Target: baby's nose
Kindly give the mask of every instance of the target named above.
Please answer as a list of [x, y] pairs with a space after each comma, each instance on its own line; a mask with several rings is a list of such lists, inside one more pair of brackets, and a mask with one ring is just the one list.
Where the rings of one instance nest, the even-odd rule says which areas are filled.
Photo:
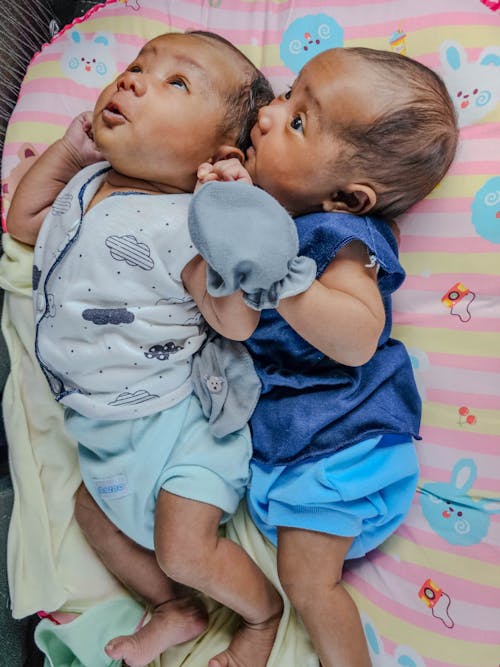
[[134, 72], [126, 71], [117, 79], [117, 89], [131, 90], [138, 95], [143, 95], [145, 88], [145, 83], [143, 77], [138, 77]]
[[266, 133], [271, 129], [272, 123], [272, 112], [270, 107], [266, 106], [267, 107], [263, 107], [259, 110], [258, 117], [258, 122], [259, 128], [262, 133]]

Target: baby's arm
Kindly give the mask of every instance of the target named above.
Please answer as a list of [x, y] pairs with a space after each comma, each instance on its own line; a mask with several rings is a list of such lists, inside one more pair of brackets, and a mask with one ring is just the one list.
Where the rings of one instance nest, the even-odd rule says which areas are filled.
[[[207, 292], [206, 261], [198, 254], [183, 270], [182, 277], [186, 289], [192, 296], [209, 325], [219, 333], [232, 340], [245, 340], [252, 334], [258, 323], [260, 316], [258, 312], [250, 308], [243, 302], [241, 290], [227, 296], [217, 297], [212, 296]], [[247, 171], [235, 157], [230, 159], [219, 161], [214, 164], [208, 163], [201, 164], [198, 169], [198, 183], [195, 191], [199, 189], [202, 185], [211, 181], [235, 181], [242, 180], [251, 184], [251, 180]]]
[[24, 176], [17, 187], [8, 211], [6, 223], [8, 231], [13, 238], [29, 245], [34, 245], [40, 228], [52, 204], [60, 192], [73, 176], [83, 167], [103, 159], [96, 148], [92, 138], [91, 122], [92, 112], [83, 112], [73, 120], [64, 136], [52, 144], [36, 161]]
[[345, 365], [356, 366], [366, 363], [375, 352], [385, 321], [384, 307], [377, 283], [376, 268], [367, 266], [369, 262], [366, 245], [358, 241], [354, 241], [340, 250], [319, 279], [314, 281], [308, 290], [295, 296], [282, 299], [278, 306], [277, 310], [296, 332], [324, 354]]
[[250, 308], [244, 303], [241, 290], [226, 296], [214, 297], [207, 292], [206, 261], [198, 254], [184, 269], [182, 273], [182, 279], [187, 291], [193, 298], [208, 324], [219, 333], [227, 338], [234, 340], [246, 340], [253, 332], [257, 326], [260, 316], [258, 312]]

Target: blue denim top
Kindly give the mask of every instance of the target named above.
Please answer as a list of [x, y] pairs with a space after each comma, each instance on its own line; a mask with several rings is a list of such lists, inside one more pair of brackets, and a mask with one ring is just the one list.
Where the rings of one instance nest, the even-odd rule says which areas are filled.
[[403, 282], [405, 274], [398, 260], [397, 243], [389, 227], [383, 220], [340, 213], [314, 213], [296, 218], [301, 254], [311, 257], [317, 262], [318, 279], [341, 247], [354, 240], [360, 240], [367, 246], [369, 254], [379, 264], [378, 283], [386, 313], [386, 322], [375, 354], [367, 363], [359, 367], [344, 366], [327, 357], [298, 335], [274, 309], [263, 310], [258, 328], [246, 344], [253, 358], [262, 386], [262, 394], [251, 420], [255, 458], [264, 463], [278, 465], [329, 454], [371, 437], [389, 433], [418, 437], [421, 412], [421, 402], [413, 376], [411, 362], [402, 342], [390, 338], [392, 320], [391, 295]]

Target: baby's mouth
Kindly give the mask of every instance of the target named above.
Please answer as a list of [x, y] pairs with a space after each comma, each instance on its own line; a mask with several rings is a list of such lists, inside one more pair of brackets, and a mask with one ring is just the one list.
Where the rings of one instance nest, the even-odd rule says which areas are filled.
[[105, 121], [106, 122], [113, 125], [125, 123], [127, 120], [126, 116], [123, 114], [119, 106], [111, 101], [103, 110], [102, 114]]

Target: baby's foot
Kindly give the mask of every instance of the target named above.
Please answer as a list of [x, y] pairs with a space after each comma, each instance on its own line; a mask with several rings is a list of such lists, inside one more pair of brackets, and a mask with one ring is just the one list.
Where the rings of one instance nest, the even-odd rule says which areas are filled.
[[282, 614], [282, 610], [273, 616], [266, 621], [256, 624], [251, 624], [243, 621], [226, 650], [209, 660], [208, 667], [266, 667], [268, 659], [272, 650]]
[[208, 616], [205, 608], [200, 599], [193, 597], [184, 597], [170, 600], [155, 607], [149, 622], [133, 634], [115, 637], [107, 644], [104, 650], [109, 657], [116, 660], [120, 659], [130, 667], [143, 667], [153, 660], [169, 647], [194, 639], [206, 629], [208, 622]]

